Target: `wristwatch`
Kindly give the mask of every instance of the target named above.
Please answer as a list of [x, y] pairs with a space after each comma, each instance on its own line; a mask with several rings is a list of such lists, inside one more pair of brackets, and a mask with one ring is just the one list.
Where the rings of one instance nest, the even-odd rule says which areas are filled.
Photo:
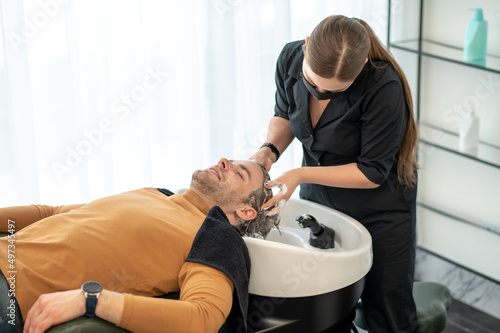
[[103, 289], [101, 285], [97, 282], [93, 281], [86, 281], [81, 287], [82, 291], [84, 294], [86, 301], [86, 311], [85, 316], [90, 317], [94, 317], [98, 298]]

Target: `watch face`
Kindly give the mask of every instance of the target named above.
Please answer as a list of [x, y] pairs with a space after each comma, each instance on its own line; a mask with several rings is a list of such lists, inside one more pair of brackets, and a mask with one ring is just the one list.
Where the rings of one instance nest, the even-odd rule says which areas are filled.
[[102, 291], [102, 287], [98, 282], [92, 281], [87, 281], [89, 282], [85, 282], [82, 286], [82, 290], [85, 292], [89, 293], [94, 294], [98, 293]]

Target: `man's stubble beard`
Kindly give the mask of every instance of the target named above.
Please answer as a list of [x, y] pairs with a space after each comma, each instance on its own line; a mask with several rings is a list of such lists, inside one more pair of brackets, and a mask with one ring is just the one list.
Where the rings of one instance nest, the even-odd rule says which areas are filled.
[[238, 195], [235, 190], [230, 187], [227, 183], [219, 182], [210, 179], [209, 174], [203, 171], [199, 170], [193, 174], [192, 180], [191, 187], [199, 192], [208, 198], [215, 204], [219, 206], [233, 206], [238, 204], [243, 201]]

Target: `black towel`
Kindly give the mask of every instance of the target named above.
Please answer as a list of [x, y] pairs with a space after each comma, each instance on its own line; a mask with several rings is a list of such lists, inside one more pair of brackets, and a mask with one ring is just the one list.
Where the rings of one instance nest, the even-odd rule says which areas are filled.
[[233, 303], [231, 311], [226, 321], [219, 331], [221, 333], [247, 332], [248, 288], [250, 273], [250, 259], [247, 248], [243, 239], [238, 231], [231, 225], [224, 212], [218, 206], [214, 206], [210, 210], [205, 220], [199, 230], [195, 238], [191, 249], [186, 261], [201, 263], [219, 270], [228, 276], [234, 284]]
[[168, 196], [174, 195], [175, 193], [165, 188], [157, 188], [157, 190], [164, 194]]

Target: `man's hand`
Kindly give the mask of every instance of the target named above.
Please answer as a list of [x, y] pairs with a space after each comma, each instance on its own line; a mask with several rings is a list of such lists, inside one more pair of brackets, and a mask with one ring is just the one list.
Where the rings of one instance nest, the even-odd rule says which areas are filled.
[[85, 314], [85, 297], [80, 289], [41, 295], [29, 311], [24, 327], [24, 333], [42, 333], [51, 327], [58, 324], [72, 320]]

